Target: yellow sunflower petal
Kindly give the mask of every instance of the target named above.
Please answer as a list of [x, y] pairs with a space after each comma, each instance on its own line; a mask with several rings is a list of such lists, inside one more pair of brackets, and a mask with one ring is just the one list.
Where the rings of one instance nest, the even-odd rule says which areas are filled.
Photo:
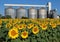
[[10, 38], [15, 39], [18, 37], [18, 29], [14, 28], [13, 27], [10, 31], [9, 29], [8, 35]]
[[38, 27], [33, 27], [32, 32], [34, 33], [32, 34], [37, 34], [39, 31]]
[[25, 31], [21, 33], [21, 37], [24, 39], [26, 39], [28, 37], [28, 33], [29, 32]]

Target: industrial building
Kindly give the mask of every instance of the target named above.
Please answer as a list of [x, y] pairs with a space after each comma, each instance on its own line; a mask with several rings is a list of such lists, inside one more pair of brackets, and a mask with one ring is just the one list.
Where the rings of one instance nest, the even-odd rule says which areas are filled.
[[[58, 18], [60, 16], [57, 15], [57, 11], [56, 10], [52, 10], [51, 7], [51, 2], [48, 2], [47, 5], [30, 5], [18, 4], [3, 4], [9, 8], [5, 8], [5, 15], [9, 15], [14, 19], [15, 18], [19, 18], [26, 17], [34, 19], [37, 18]], [[15, 6], [19, 6], [19, 8], [15, 9], [16, 8], [12, 8]], [[24, 6], [31, 7], [27, 9], [25, 8], [24, 7]], [[40, 8], [35, 8], [38, 7]]]
[[14, 8], [10, 7], [6, 8], [5, 9], [5, 15], [10, 15], [12, 17], [10, 18], [15, 18], [16, 16], [16, 10]]
[[24, 8], [22, 7], [18, 7], [20, 8], [16, 9], [16, 16], [17, 18], [28, 17], [26, 16], [27, 14], [27, 10]]
[[32, 8], [28, 9], [28, 16], [29, 18], [33, 18], [33, 19], [38, 17], [37, 14], [37, 9], [34, 7], [30, 7]]

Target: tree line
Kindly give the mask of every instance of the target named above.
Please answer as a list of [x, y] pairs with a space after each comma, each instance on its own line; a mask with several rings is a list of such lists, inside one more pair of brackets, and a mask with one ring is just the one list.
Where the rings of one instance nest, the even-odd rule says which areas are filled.
[[[2, 14], [0, 14], [0, 19], [10, 19], [13, 18], [9, 15], [2, 16]], [[20, 19], [28, 19], [28, 17], [23, 17]]]

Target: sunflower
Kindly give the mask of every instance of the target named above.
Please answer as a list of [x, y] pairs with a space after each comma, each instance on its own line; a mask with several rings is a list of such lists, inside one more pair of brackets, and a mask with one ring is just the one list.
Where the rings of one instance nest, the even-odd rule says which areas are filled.
[[2, 24], [2, 20], [0, 20], [0, 24]]
[[48, 21], [44, 21], [44, 24], [47, 25], [48, 25], [49, 22]]
[[19, 28], [20, 30], [24, 28], [25, 25], [21, 24], [18, 26], [18, 30]]
[[28, 33], [29, 32], [25, 31], [21, 33], [21, 37], [24, 39], [26, 39], [28, 37]]
[[35, 26], [33, 25], [35, 24], [30, 23], [30, 25], [29, 23], [27, 28], [30, 29]]
[[6, 26], [6, 28], [10, 28], [12, 25], [9, 23], [7, 23]]
[[17, 23], [21, 23], [21, 19], [20, 21], [19, 18]]
[[12, 25], [12, 21], [14, 20], [10, 19], [9, 18], [9, 23], [11, 23]]
[[15, 25], [18, 21], [18, 19], [14, 19], [13, 21], [13, 25]]
[[43, 24], [41, 26], [42, 30], [46, 30], [47, 29], [47, 25]]
[[54, 23], [53, 21], [50, 21], [49, 25], [50, 23], [50, 25]]
[[55, 28], [56, 27], [56, 23], [52, 23], [54, 24], [51, 24], [52, 28]]
[[38, 24], [40, 25], [38, 26], [42, 27], [43, 24], [46, 24], [42, 22]]
[[18, 36], [18, 29], [14, 27], [13, 28], [9, 30], [8, 34], [9, 38], [16, 39]]
[[13, 22], [16, 23], [18, 22], [18, 19], [14, 19]]
[[33, 34], [37, 34], [39, 31], [38, 26], [36, 26], [32, 28], [32, 30]]
[[17, 24], [13, 25], [17, 28], [19, 28], [19, 25]]
[[23, 28], [26, 28], [26, 24], [22, 24]]
[[60, 21], [59, 22], [58, 20], [57, 25], [60, 25]]
[[50, 21], [54, 21], [56, 19], [50, 19]]
[[26, 23], [30, 21], [26, 19], [25, 21]]

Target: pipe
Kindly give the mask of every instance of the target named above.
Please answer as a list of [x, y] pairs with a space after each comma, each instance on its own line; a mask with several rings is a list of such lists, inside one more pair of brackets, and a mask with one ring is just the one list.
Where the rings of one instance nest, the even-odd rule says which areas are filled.
[[39, 7], [48, 7], [45, 5], [33, 5], [21, 4], [4, 4], [4, 6], [28, 6]]

